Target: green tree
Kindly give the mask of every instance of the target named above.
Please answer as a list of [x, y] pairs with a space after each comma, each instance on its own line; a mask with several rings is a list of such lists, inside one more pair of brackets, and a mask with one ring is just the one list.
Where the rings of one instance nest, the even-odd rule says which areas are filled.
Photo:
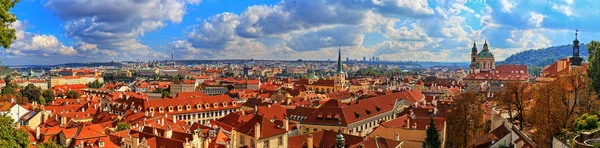
[[21, 129], [17, 129], [12, 126], [13, 120], [11, 117], [4, 115], [0, 115], [0, 147], [5, 148], [25, 148], [29, 147], [30, 142], [29, 140], [29, 136], [25, 130]]
[[78, 92], [74, 91], [72, 91], [71, 90], [67, 92], [66, 97], [69, 98], [76, 99], [80, 97], [82, 95]]
[[43, 143], [37, 144], [34, 146], [37, 148], [63, 148], [65, 147], [61, 145], [56, 143], [56, 141], [54, 139], [50, 138], [49, 140]]
[[600, 93], [600, 41], [594, 41], [594, 40], [587, 44], [588, 54], [589, 52], [588, 60], [587, 75], [592, 79], [592, 83], [591, 85], [594, 90], [599, 93]]
[[101, 81], [100, 83], [99, 80], [95, 80], [95, 81], [87, 83], [86, 86], [88, 86], [90, 88], [100, 88], [104, 85]]
[[126, 130], [127, 130], [131, 129], [131, 125], [130, 125], [127, 123], [123, 122], [119, 122], [115, 128], [115, 132]]
[[49, 89], [45, 89], [47, 90], [43, 90], [42, 93], [42, 97], [44, 97], [46, 102], [50, 102], [54, 101], [55, 97], [55, 95], [53, 91]]
[[17, 93], [15, 89], [14, 85], [8, 84], [3, 87], [1, 93], [2, 91], [2, 95], [16, 95]]
[[596, 129], [598, 126], [598, 122], [599, 120], [597, 116], [595, 115], [590, 115], [587, 113], [584, 114], [576, 119], [574, 125], [575, 127], [578, 131]]
[[424, 142], [423, 143], [423, 147], [426, 148], [440, 148], [441, 146], [441, 142], [439, 138], [439, 134], [436, 128], [433, 118], [430, 118], [430, 120], [429, 127], [427, 127], [426, 132], [426, 137]]
[[23, 89], [19, 92], [21, 93], [23, 97], [28, 98], [29, 102], [35, 102], [33, 101], [40, 103], [40, 98], [42, 95], [41, 90], [39, 88], [32, 84], [29, 84]]
[[163, 98], [167, 97], [171, 96], [170, 95], [169, 91], [163, 91], [161, 94]]
[[17, 19], [15, 15], [10, 13], [10, 9], [14, 7], [17, 2], [19, 2], [19, 0], [1, 0], [0, 3], [0, 44], [3, 48], [8, 49], [12, 43], [12, 41], [16, 39], [16, 31], [14, 28], [8, 27], [13, 23], [18, 20]]

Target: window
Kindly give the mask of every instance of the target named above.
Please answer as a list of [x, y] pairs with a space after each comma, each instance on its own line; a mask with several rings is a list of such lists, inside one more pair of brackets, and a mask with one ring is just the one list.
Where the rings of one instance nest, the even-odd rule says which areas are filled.
[[278, 139], [278, 145], [281, 145], [279, 146], [283, 145], [283, 136], [280, 136]]
[[270, 141], [266, 140], [262, 143], [264, 144], [263, 147], [265, 148], [269, 148], [269, 142]]
[[240, 139], [240, 145], [244, 145], [245, 143], [245, 138], [240, 135], [237, 135], [240, 137], [237, 139]]

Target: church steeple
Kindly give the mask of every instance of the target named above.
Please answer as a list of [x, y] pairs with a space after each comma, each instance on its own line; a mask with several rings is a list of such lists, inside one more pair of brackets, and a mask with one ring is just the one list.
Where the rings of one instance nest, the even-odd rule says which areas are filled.
[[477, 47], [476, 46], [476, 41], [473, 42], [472, 53], [476, 54], [478, 51]]
[[583, 58], [580, 57], [579, 50], [579, 43], [580, 43], [577, 38], [578, 34], [578, 30], [576, 30], [575, 36], [575, 40], [573, 40], [573, 56], [569, 59], [572, 66], [581, 66], [582, 64]]
[[344, 73], [343, 70], [343, 66], [341, 62], [341, 47], [340, 45], [338, 52], [339, 52], [338, 55], [338, 64], [337, 62], [338, 66], [337, 69], [337, 73]]

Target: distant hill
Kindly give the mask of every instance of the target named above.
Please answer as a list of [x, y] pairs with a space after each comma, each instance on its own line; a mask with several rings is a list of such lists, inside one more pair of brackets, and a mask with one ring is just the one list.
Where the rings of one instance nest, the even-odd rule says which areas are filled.
[[[540, 49], [532, 49], [524, 51], [514, 54], [510, 56], [504, 61], [499, 62], [499, 64], [527, 64], [529, 68], [538, 67], [543, 67], [552, 63], [560, 59], [572, 56], [572, 45], [559, 45], [561, 46], [556, 46]], [[587, 61], [588, 52], [587, 48], [585, 44], [580, 44], [580, 55]]]

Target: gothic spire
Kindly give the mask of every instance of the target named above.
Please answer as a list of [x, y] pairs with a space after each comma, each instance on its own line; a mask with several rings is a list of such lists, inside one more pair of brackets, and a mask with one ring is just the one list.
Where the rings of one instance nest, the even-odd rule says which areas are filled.
[[339, 47], [338, 53], [339, 51], [338, 56], [338, 61], [337, 65], [338, 63], [337, 72], [339, 73], [343, 73], [343, 68], [342, 68], [343, 66], [341, 62], [341, 44]]

